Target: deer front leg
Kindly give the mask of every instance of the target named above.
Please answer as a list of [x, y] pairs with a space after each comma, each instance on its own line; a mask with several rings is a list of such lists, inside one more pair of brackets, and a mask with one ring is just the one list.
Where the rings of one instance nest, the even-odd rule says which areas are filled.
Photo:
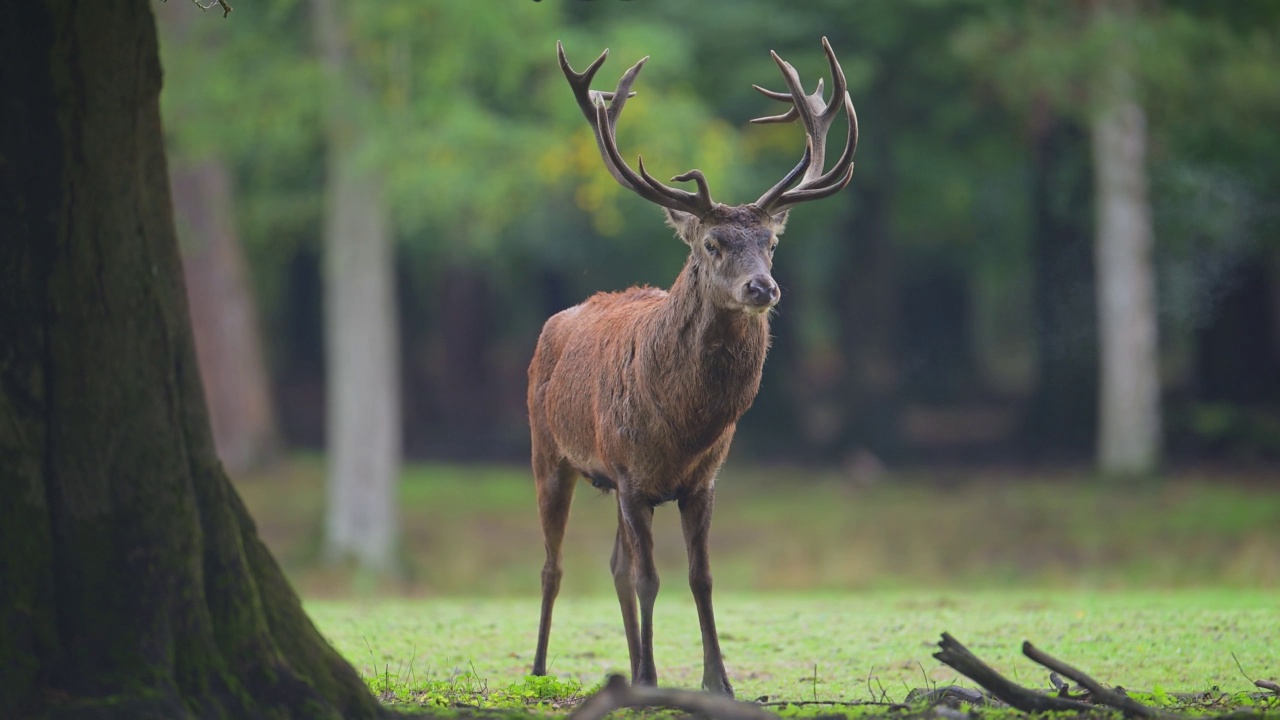
[[610, 561], [610, 565], [620, 606], [628, 649], [632, 680], [634, 681], [638, 674], [640, 655], [640, 639], [637, 611], [637, 594], [634, 575], [633, 563], [625, 521], [619, 507], [617, 534], [614, 548]]
[[683, 532], [687, 548], [689, 568], [689, 581], [699, 618], [704, 655], [704, 671], [702, 685], [705, 690], [733, 697], [734, 693], [727, 677], [719, 644], [712, 602], [712, 579], [709, 563], [709, 532], [715, 491], [710, 487], [704, 491], [684, 497], [679, 502]]
[[652, 525], [653, 508], [646, 499], [624, 492], [620, 486], [618, 494], [619, 509], [630, 547], [632, 572], [636, 594], [639, 600], [640, 620], [639, 659], [633, 658], [633, 684], [653, 686], [657, 684], [653, 647], [653, 611], [660, 584], [653, 556]]

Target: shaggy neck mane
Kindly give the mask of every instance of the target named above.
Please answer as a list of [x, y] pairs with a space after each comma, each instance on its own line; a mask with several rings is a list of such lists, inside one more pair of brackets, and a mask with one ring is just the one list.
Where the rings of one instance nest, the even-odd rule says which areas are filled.
[[657, 326], [651, 336], [653, 343], [646, 359], [651, 366], [656, 384], [651, 390], [669, 420], [688, 427], [680, 428], [693, 446], [707, 446], [737, 420], [751, 404], [757, 392], [769, 343], [768, 313], [753, 314], [717, 308], [707, 296], [701, 264], [691, 258], [673, 284], [655, 320]]

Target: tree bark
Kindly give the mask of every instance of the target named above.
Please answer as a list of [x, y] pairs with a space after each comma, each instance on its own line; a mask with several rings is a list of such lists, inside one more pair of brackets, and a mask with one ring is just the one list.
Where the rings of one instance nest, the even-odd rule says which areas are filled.
[[279, 454], [279, 439], [255, 300], [249, 284], [247, 267], [234, 221], [231, 172], [224, 159], [215, 156], [197, 160], [177, 158], [173, 161], [172, 180], [175, 214], [181, 242], [183, 268], [189, 295], [196, 348], [218, 454], [228, 472], [235, 476], [261, 467]]
[[198, 372], [176, 241], [158, 107], [160, 76], [154, 21], [147, 0], [100, 3], [34, 1], [0, 5], [0, 337], [0, 617], [0, 715], [90, 718], [283, 717], [376, 717], [382, 711], [356, 673], [320, 636], [263, 544], [216, 458]]
[[330, 559], [353, 557], [363, 566], [383, 572], [393, 568], [397, 528], [395, 499], [402, 444], [400, 420], [398, 345], [389, 215], [380, 179], [363, 162], [366, 138], [354, 109], [368, 101], [350, 60], [344, 20], [336, 0], [310, 0], [318, 49], [330, 82], [327, 111], [327, 166], [323, 239], [324, 259], [328, 482], [325, 552]]
[[1100, 409], [1097, 464], [1103, 473], [1114, 475], [1142, 475], [1154, 472], [1161, 458], [1161, 425], [1151, 212], [1146, 175], [1146, 116], [1137, 101], [1134, 79], [1124, 60], [1122, 47], [1104, 69], [1099, 85], [1101, 92], [1091, 126], [1095, 182], [1097, 222], [1096, 250], [1100, 344]]

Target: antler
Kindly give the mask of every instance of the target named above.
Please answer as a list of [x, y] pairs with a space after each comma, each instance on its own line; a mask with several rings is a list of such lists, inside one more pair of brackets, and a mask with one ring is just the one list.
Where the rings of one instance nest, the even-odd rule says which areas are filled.
[[648, 174], [644, 166], [642, 157], [638, 157], [639, 174], [625, 163], [617, 147], [615, 135], [615, 126], [627, 99], [635, 94], [629, 90], [649, 56], [642, 58], [623, 75], [613, 93], [594, 91], [589, 88], [593, 78], [608, 56], [607, 49], [581, 73], [575, 72], [568, 62], [561, 42], [557, 41], [557, 49], [560, 66], [572, 89], [579, 106], [592, 128], [605, 165], [618, 183], [651, 202], [667, 208], [703, 217], [715, 207], [704, 175], [697, 168], [674, 177], [673, 181], [696, 183], [698, 190], [696, 194], [663, 184]]
[[[755, 89], [771, 99], [792, 103], [792, 107], [784, 114], [753, 119], [752, 123], [785, 123], [799, 118], [806, 131], [806, 151], [800, 163], [779, 182], [760, 197], [754, 204], [769, 214], [780, 212], [799, 203], [828, 197], [845, 187], [851, 179], [858, 135], [857, 117], [847, 89], [846, 79], [827, 37], [821, 40], [833, 75], [833, 95], [830, 105], [824, 101], [823, 80], [819, 79], [813, 95], [805, 95], [797, 71], [774, 51], [770, 53], [781, 70], [790, 93], [775, 92], [753, 84]], [[845, 107], [848, 121], [848, 136], [845, 148], [836, 164], [827, 172], [823, 172], [826, 136], [841, 106]], [[803, 178], [796, 187], [790, 188], [802, 172]]]

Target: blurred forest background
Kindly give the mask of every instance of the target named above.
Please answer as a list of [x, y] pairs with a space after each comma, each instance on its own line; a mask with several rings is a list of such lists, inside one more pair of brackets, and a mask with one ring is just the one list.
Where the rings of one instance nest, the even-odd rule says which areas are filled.
[[328, 511], [332, 551], [384, 558], [396, 540], [359, 530], [387, 512], [400, 460], [526, 462], [525, 371], [543, 320], [595, 292], [644, 283], [667, 287], [687, 250], [662, 223], [661, 211], [614, 184], [554, 59], [557, 38], [577, 68], [611, 48], [595, 88], [608, 91], [629, 64], [651, 55], [618, 134], [624, 155], [642, 153], [658, 177], [702, 168], [719, 200], [737, 204], [755, 197], [796, 164], [804, 135], [796, 125], [749, 125], [746, 120], [778, 110], [750, 86], [783, 87], [770, 48], [795, 65], [808, 88], [827, 71], [818, 38], [828, 36], [845, 69], [862, 129], [851, 188], [794, 212], [774, 265], [783, 292], [760, 396], [741, 424], [730, 461], [811, 467], [855, 478], [938, 467], [1097, 468], [1110, 477], [1149, 475], [1163, 468], [1244, 466], [1275, 481], [1280, 442], [1280, 3], [1173, 1], [836, 0], [438, 1], [241, 0], [226, 21], [177, 1], [159, 5], [170, 165], [198, 350], [220, 451], [232, 474], [246, 474], [290, 450], [327, 448], [330, 506], [356, 508], [348, 520]]

